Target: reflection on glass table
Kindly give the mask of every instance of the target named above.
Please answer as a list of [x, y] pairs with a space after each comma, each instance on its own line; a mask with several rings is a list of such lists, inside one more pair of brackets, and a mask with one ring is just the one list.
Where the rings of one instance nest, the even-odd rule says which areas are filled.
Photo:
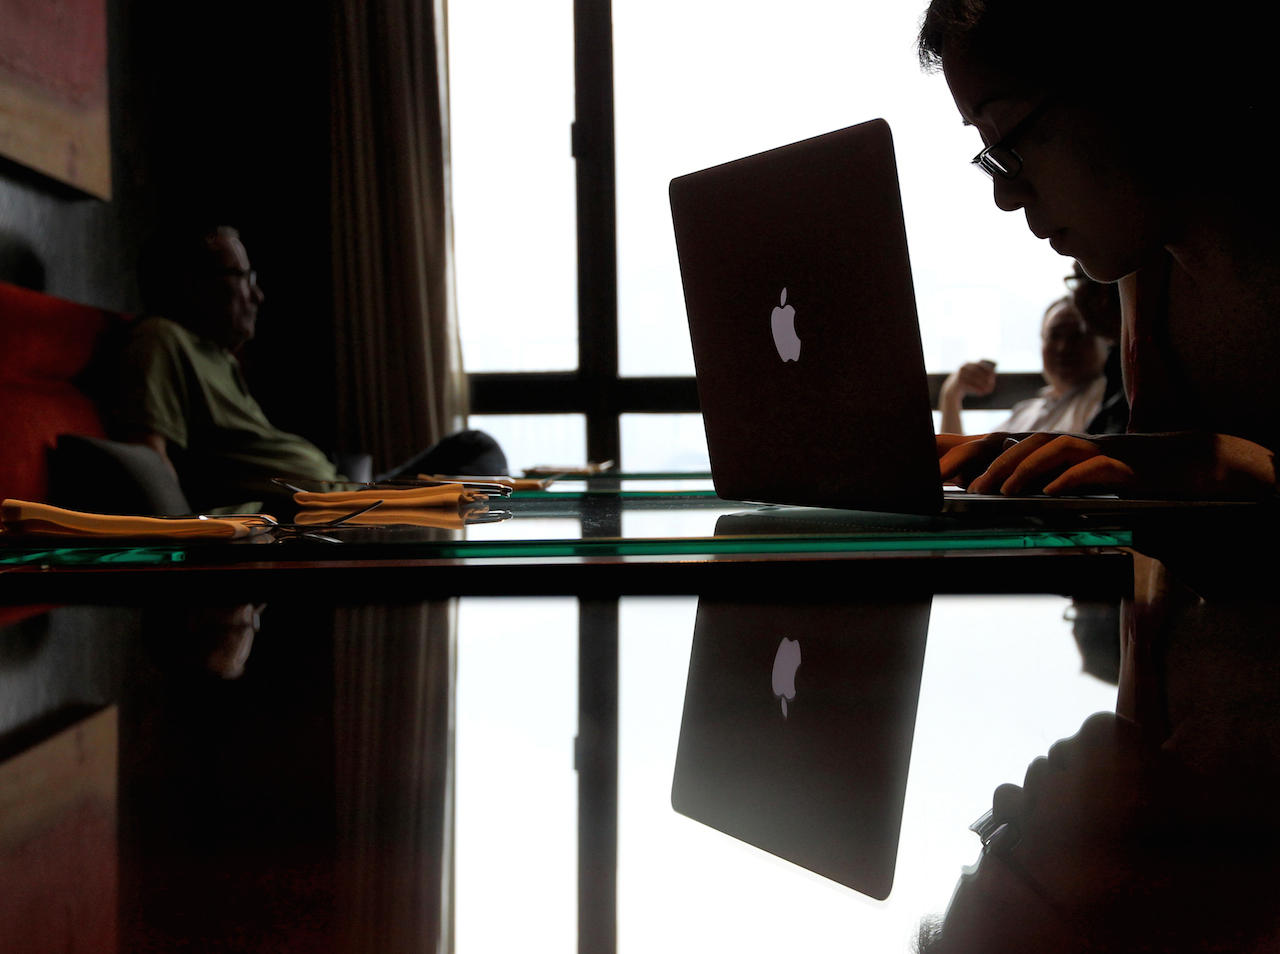
[[[966, 828], [990, 803], [992, 790], [1001, 782], [1020, 779], [1027, 763], [1095, 711], [1114, 709], [1116, 687], [1086, 673], [1065, 611], [1070, 602], [1059, 597], [934, 597], [924, 651], [893, 889], [886, 901], [877, 901], [680, 814], [672, 808], [672, 791], [698, 600], [635, 598], [622, 601], [619, 653], [618, 951], [776, 950], [796, 947], [906, 951], [922, 917], [943, 910], [961, 868], [975, 859], [979, 843]], [[572, 643], [565, 644], [563, 610], [539, 602], [463, 601], [459, 639], [457, 937], [460, 953], [498, 949], [561, 950], [572, 944], [572, 914], [578, 889], [572, 865], [574, 827], [570, 808], [574, 693]], [[494, 920], [489, 912], [511, 892], [524, 918]], [[761, 677], [761, 703], [781, 715], [767, 670]], [[800, 704], [805, 668], [800, 662], [795, 703]], [[793, 824], [804, 825], [804, 807], [793, 807]], [[814, 634], [796, 632], [802, 648]]]
[[132, 539], [76, 540], [10, 534], [0, 537], [0, 566], [184, 563], [190, 565], [290, 559], [345, 560], [376, 556], [415, 559], [481, 557], [534, 557], [843, 552], [1054, 549], [1127, 546], [1133, 538], [1125, 524], [1068, 513], [1052, 522], [1041, 518], [977, 519], [789, 508], [722, 500], [715, 495], [705, 475], [653, 473], [556, 482], [544, 490], [515, 492], [454, 515], [439, 507], [402, 519], [402, 508], [389, 508], [383, 526], [378, 507], [335, 525], [328, 509], [316, 512], [321, 526], [300, 523], [288, 533], [258, 535], [247, 541], [205, 543], [179, 540], [165, 545]]

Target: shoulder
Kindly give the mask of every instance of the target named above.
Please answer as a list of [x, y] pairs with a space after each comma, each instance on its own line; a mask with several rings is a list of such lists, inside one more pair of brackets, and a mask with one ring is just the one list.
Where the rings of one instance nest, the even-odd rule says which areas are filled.
[[158, 361], [178, 361], [185, 355], [190, 355], [194, 348], [194, 341], [190, 333], [175, 322], [159, 316], [148, 316], [135, 321], [130, 328], [126, 349], [126, 359], [135, 364], [152, 364]]
[[146, 316], [135, 321], [130, 330], [130, 343], [137, 347], [151, 347], [188, 349], [194, 345], [196, 340], [192, 334], [176, 322], [161, 316]]
[[160, 316], [148, 316], [133, 322], [126, 351], [128, 360], [135, 364], [148, 365], [163, 363], [205, 368], [220, 364], [226, 360], [226, 355], [217, 345], [195, 334], [177, 322]]

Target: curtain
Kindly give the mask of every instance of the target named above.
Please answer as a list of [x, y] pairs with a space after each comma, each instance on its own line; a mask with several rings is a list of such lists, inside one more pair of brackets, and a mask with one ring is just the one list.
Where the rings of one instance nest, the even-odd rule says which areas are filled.
[[466, 390], [454, 307], [449, 173], [445, 13], [443, 0], [334, 0], [334, 58], [332, 104], [332, 201], [334, 306], [339, 383], [338, 434], [343, 448], [371, 453], [375, 471], [396, 465], [459, 427], [466, 413]]
[[337, 951], [386, 954], [447, 954], [453, 950], [454, 788], [454, 707], [456, 663], [454, 603], [446, 602], [342, 608], [336, 611], [334, 649], [337, 836]]

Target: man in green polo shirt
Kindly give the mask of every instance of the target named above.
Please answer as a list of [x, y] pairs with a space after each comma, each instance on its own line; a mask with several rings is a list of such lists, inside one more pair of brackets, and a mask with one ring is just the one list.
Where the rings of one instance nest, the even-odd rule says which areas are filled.
[[[123, 439], [149, 446], [174, 468], [191, 505], [199, 510], [244, 506], [281, 497], [272, 477], [328, 481], [341, 477], [326, 455], [308, 440], [273, 426], [249, 391], [236, 352], [254, 336], [258, 312], [264, 296], [237, 230], [223, 226], [172, 236], [144, 259], [143, 290], [149, 306], [168, 315], [145, 317], [136, 323], [124, 353], [115, 425]], [[505, 473], [507, 464], [497, 443], [480, 431], [467, 431], [449, 437], [391, 473], [416, 472], [420, 467], [447, 473]]]

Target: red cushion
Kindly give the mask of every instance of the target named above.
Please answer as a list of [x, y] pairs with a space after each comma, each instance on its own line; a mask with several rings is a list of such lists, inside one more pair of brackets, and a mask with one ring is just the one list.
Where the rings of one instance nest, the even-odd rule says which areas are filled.
[[99, 338], [117, 316], [103, 310], [53, 297], [0, 281], [0, 380], [17, 379], [28, 380], [37, 379], [70, 380], [88, 366]]
[[91, 400], [73, 382], [87, 368], [104, 333], [122, 318], [113, 313], [0, 282], [0, 496], [40, 501], [47, 500], [47, 451], [62, 432], [103, 437], [102, 418]]

